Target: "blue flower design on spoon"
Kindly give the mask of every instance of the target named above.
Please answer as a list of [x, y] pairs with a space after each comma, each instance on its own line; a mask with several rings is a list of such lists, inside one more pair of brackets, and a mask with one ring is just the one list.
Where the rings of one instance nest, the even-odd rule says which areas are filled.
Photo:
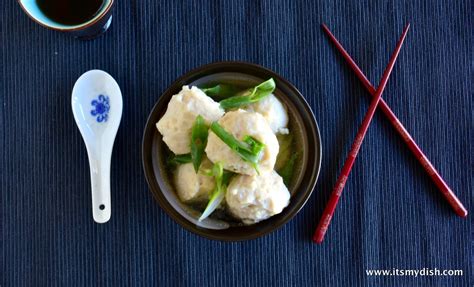
[[102, 95], [102, 94], [98, 96], [98, 98], [91, 101], [91, 105], [95, 108], [90, 111], [92, 116], [96, 117], [96, 121], [100, 123], [101, 122], [106, 122], [108, 118], [108, 113], [110, 109], [109, 97]]

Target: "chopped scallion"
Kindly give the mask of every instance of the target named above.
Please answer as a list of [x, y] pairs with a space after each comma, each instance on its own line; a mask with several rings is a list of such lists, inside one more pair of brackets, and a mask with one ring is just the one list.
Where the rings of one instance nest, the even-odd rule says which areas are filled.
[[246, 136], [242, 142], [237, 139], [216, 122], [211, 123], [211, 130], [230, 148], [239, 155], [241, 159], [251, 164], [258, 173], [258, 163], [262, 155], [265, 145], [254, 138], [250, 136]]
[[237, 108], [251, 104], [259, 101], [271, 94], [275, 90], [276, 86], [275, 82], [272, 77], [270, 79], [254, 87], [245, 92], [241, 95], [234, 96], [220, 101], [220, 105], [224, 110]]
[[200, 115], [198, 115], [194, 123], [192, 128], [191, 143], [191, 156], [194, 168], [196, 173], [198, 172], [202, 161], [202, 159], [207, 142], [209, 128], [206, 124], [204, 118]]

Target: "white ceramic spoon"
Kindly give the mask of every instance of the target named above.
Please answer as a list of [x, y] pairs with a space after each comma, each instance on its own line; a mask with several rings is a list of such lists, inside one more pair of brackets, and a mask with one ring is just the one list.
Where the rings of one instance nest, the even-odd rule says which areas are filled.
[[112, 150], [115, 138], [121, 119], [123, 106], [122, 95], [119, 87], [116, 81], [106, 72], [99, 70], [90, 70], [82, 75], [75, 83], [72, 93], [72, 109], [76, 123], [81, 133], [86, 146], [89, 159], [92, 191], [92, 211], [94, 220], [98, 223], [105, 223], [110, 219], [111, 213], [110, 186], [110, 170]]

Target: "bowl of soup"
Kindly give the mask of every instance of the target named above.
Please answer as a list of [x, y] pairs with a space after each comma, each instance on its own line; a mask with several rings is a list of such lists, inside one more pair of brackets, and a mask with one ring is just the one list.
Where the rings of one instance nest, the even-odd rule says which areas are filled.
[[258, 65], [242, 62], [219, 62], [200, 67], [189, 72], [178, 79], [159, 97], [150, 114], [144, 130], [142, 146], [142, 158], [144, 171], [151, 193], [164, 211], [175, 221], [187, 230], [210, 239], [229, 241], [249, 240], [265, 235], [281, 227], [298, 213], [309, 198], [315, 186], [321, 166], [321, 140], [318, 126], [310, 107], [301, 93], [289, 82], [274, 72]]

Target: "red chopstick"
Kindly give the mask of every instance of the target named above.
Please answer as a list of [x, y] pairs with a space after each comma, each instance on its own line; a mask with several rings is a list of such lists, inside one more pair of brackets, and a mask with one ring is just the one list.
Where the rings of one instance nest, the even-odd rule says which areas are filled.
[[[454, 210], [456, 214], [462, 217], [467, 217], [468, 212], [461, 202], [456, 196], [417, 144], [384, 100], [381, 98], [379, 105], [382, 110], [390, 122], [395, 128], [415, 156], [418, 160]], [[325, 24], [322, 24], [322, 27], [336, 47], [339, 51], [365, 87], [373, 97], [375, 95], [376, 90], [361, 70]]]
[[369, 126], [387, 83], [397, 58], [407, 34], [410, 24], [407, 24], [390, 59], [389, 63], [384, 72], [380, 83], [371, 102], [368, 110], [357, 133], [356, 137], [352, 145], [351, 149], [342, 169], [340, 176], [337, 180], [329, 201], [323, 213], [323, 215], [313, 236], [313, 241], [317, 243], [322, 243], [325, 235], [346, 182], [356, 158], [359, 150]]

